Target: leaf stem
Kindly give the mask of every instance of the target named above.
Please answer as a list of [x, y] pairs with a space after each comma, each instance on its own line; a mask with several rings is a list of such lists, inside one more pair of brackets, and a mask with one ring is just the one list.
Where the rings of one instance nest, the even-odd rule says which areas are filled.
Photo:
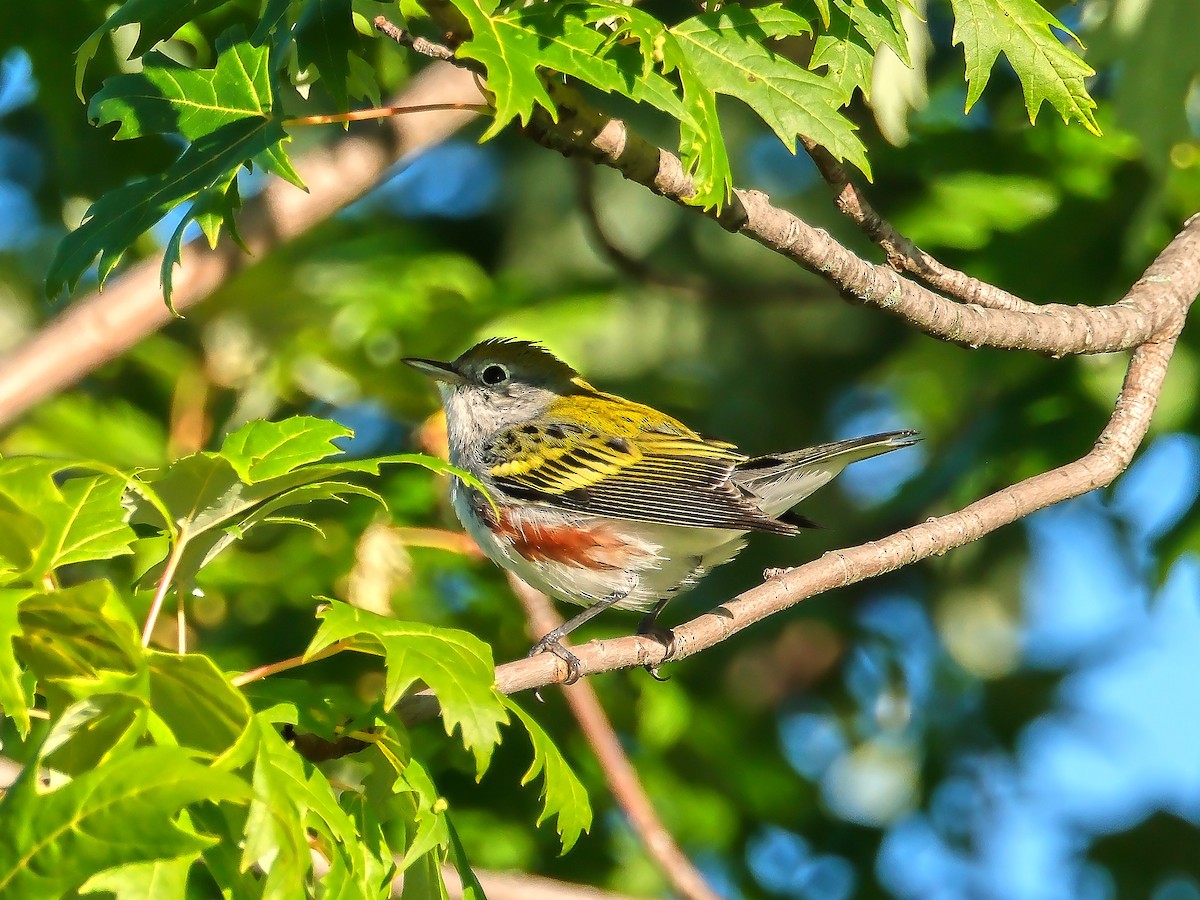
[[187, 651], [187, 637], [186, 633], [187, 627], [185, 604], [185, 593], [181, 587], [177, 587], [177, 608], [176, 612], [177, 624], [177, 639], [178, 653], [183, 656]]
[[352, 111], [346, 113], [292, 117], [283, 119], [284, 126], [308, 126], [378, 119], [406, 113], [461, 110], [487, 114], [495, 113], [490, 105], [459, 102], [440, 103], [372, 108]]
[[327, 658], [346, 649], [346, 643], [342, 641], [337, 641], [310, 657], [303, 654], [260, 666], [233, 677], [231, 681], [234, 686], [240, 687], [253, 682], [300, 666]]
[[179, 564], [187, 541], [181, 536], [176, 542], [169, 557], [159, 582], [143, 629], [141, 643], [143, 647], [148, 647], [152, 632], [162, 608], [164, 600]]

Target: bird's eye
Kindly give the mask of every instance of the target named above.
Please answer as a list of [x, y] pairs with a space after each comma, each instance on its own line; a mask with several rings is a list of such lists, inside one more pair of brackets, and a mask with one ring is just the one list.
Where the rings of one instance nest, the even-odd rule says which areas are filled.
[[489, 385], [497, 385], [505, 381], [509, 378], [509, 373], [504, 367], [496, 364], [492, 364], [484, 368], [481, 374], [481, 379], [484, 384]]

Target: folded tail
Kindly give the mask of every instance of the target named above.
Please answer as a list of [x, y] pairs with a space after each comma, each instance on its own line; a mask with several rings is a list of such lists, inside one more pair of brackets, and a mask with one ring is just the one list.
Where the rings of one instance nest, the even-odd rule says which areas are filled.
[[909, 446], [920, 440], [917, 432], [909, 430], [892, 432], [833, 442], [785, 453], [756, 457], [738, 465], [732, 475], [734, 483], [757, 498], [759, 509], [772, 518], [780, 516], [800, 501], [830, 481], [851, 463]]

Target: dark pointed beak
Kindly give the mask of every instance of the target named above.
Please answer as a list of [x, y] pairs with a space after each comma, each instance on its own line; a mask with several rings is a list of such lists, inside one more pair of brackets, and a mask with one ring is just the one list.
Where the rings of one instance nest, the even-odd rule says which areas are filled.
[[405, 358], [401, 361], [425, 375], [437, 381], [449, 384], [462, 384], [464, 380], [461, 374], [450, 363], [418, 358]]

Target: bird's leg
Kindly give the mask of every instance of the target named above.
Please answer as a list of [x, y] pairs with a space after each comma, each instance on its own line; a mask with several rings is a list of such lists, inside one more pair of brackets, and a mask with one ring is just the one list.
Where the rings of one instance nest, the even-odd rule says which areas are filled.
[[[675, 650], [675, 638], [672, 630], [658, 626], [657, 621], [658, 616], [669, 601], [670, 596], [659, 601], [654, 607], [640, 622], [636, 634], [650, 637], [662, 644], [664, 648], [664, 654], [663, 663], [669, 661]], [[659, 666], [646, 665], [645, 670], [658, 681], [666, 681], [668, 677], [659, 675]]]
[[613, 593], [601, 599], [578, 614], [544, 635], [533, 645], [528, 655], [533, 656], [539, 653], [549, 651], [566, 663], [568, 670], [568, 677], [564, 684], [569, 685], [575, 683], [580, 677], [581, 662], [573, 653], [560, 643], [561, 639], [574, 630], [628, 595], [628, 591]]

